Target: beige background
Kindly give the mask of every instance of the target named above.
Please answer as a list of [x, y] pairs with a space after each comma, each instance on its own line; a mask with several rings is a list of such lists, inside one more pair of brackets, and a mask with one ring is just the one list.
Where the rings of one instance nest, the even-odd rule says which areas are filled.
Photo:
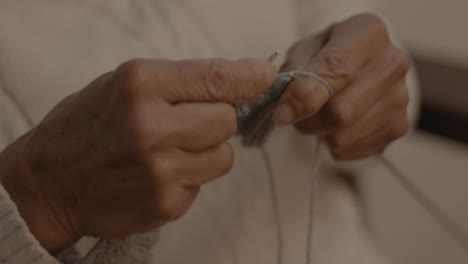
[[374, 1], [377, 8], [390, 19], [397, 30], [399, 35], [412, 52], [429, 57], [450, 62], [454, 62], [468, 66], [468, 0], [384, 0], [382, 1]]
[[[453, 263], [468, 263], [468, 254], [455, 244], [413, 199], [390, 175], [381, 168], [375, 168], [363, 176], [372, 226], [377, 235], [381, 248], [389, 254], [395, 263], [407, 264], [420, 263], [428, 264]], [[376, 3], [381, 12], [391, 20], [401, 39], [413, 54], [447, 63], [468, 66], [468, 0], [393, 0]], [[418, 133], [418, 135], [409, 137], [394, 148], [399, 148], [398, 154], [390, 149], [388, 154], [411, 179], [461, 225], [468, 234], [468, 147], [463, 145], [424, 134]]]
[[[468, 254], [464, 254], [463, 250], [454, 243], [440, 227], [414, 199], [399, 184], [388, 171], [381, 166], [377, 166], [362, 176], [364, 182], [366, 202], [370, 210], [371, 224], [381, 247], [394, 262], [400, 264], [408, 264], [421, 263], [426, 264], [455, 263], [468, 263]], [[468, 233], [468, 148], [459, 144], [418, 132], [414, 135], [409, 136], [388, 151], [387, 156], [423, 191], [460, 225], [464, 227], [465, 233]]]

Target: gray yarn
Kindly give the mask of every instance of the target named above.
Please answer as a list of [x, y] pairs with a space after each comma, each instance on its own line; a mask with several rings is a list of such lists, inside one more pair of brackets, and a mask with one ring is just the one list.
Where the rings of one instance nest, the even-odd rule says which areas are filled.
[[[274, 129], [273, 112], [281, 96], [292, 81], [296, 78], [312, 78], [322, 85], [327, 91], [330, 99], [334, 93], [328, 82], [323, 79], [314, 73], [303, 71], [306, 65], [306, 62], [296, 71], [288, 72], [279, 74], [271, 88], [267, 91], [253, 103], [249, 104], [244, 104], [236, 106], [236, 110], [238, 119], [238, 130], [237, 134], [241, 136], [243, 145], [249, 147], [259, 147], [266, 167], [269, 182], [271, 197], [274, 223], [276, 227], [277, 246], [276, 263], [282, 264], [283, 248], [284, 243], [283, 238], [283, 233], [279, 208], [278, 203], [278, 197], [276, 184], [274, 178], [273, 170], [270, 158], [264, 146], [265, 141]], [[315, 195], [318, 188], [319, 167], [318, 161], [320, 153], [320, 141], [317, 140], [313, 164], [313, 169], [309, 202], [306, 245], [305, 264], [311, 264], [311, 250], [312, 240], [313, 218]], [[267, 61], [273, 62], [279, 54], [279, 51], [275, 51]]]
[[297, 78], [311, 78], [317, 81], [324, 88], [325, 88], [330, 98], [335, 94], [327, 82], [315, 74], [310, 72], [300, 71], [293, 71], [279, 74], [270, 89], [257, 99], [254, 103], [237, 105], [236, 108], [238, 119], [238, 129], [237, 134], [241, 136], [243, 145], [251, 147], [258, 147], [264, 144], [264, 143], [274, 128], [274, 124], [272, 119], [273, 113], [278, 101], [290, 83]]
[[276, 253], [276, 264], [282, 264], [283, 254], [284, 238], [280, 214], [279, 205], [279, 200], [276, 183], [274, 179], [273, 166], [272, 168], [271, 160], [265, 148], [262, 146], [260, 148], [267, 172], [269, 183], [271, 199], [271, 203], [273, 211], [273, 219], [275, 227], [277, 244]]
[[[275, 82], [270, 89], [255, 102], [251, 104], [244, 104], [236, 107], [238, 118], [238, 135], [242, 137], [242, 145], [249, 147], [259, 147], [266, 167], [270, 188], [274, 221], [276, 232], [277, 241], [276, 264], [282, 264], [283, 260], [284, 243], [283, 238], [283, 232], [278, 204], [278, 200], [277, 187], [274, 178], [273, 170], [270, 158], [266, 150], [263, 145], [268, 137], [274, 129], [274, 123], [272, 119], [274, 109], [279, 99], [289, 85], [294, 79], [299, 77], [312, 78], [316, 80], [326, 88], [329, 94], [330, 99], [333, 95], [333, 91], [326, 81], [314, 74], [308, 72], [292, 71], [294, 72], [283, 73], [278, 75]], [[318, 162], [320, 151], [320, 141], [317, 140], [313, 164], [313, 171], [309, 201], [307, 231], [305, 259], [305, 264], [311, 264], [311, 259], [312, 235], [315, 194], [318, 188], [319, 167]]]
[[144, 264], [149, 263], [151, 254], [151, 246], [157, 241], [157, 230], [146, 234], [132, 236], [122, 240], [99, 240], [95, 246], [91, 250], [79, 264], [129, 264], [127, 263], [136, 264]]
[[278, 75], [275, 82], [270, 89], [253, 103], [251, 104], [244, 104], [236, 106], [236, 109], [238, 117], [238, 130], [237, 134], [242, 138], [242, 144], [251, 147], [258, 147], [262, 145], [271, 133], [273, 131], [274, 125], [272, 118], [274, 109], [279, 99], [287, 87], [293, 80], [295, 76], [289, 75]]
[[272, 119], [275, 107], [279, 99], [289, 85], [294, 79], [293, 75], [278, 75], [272, 87], [268, 90], [253, 103], [236, 106], [238, 121], [238, 130], [237, 134], [241, 137], [242, 145], [249, 147], [257, 147], [260, 149], [268, 177], [268, 181], [270, 189], [274, 225], [275, 225], [277, 247], [276, 252], [276, 264], [281, 264], [283, 259], [283, 247], [284, 245], [283, 232], [278, 202], [277, 188], [270, 158], [266, 150], [263, 145], [268, 137], [274, 129], [274, 123]]

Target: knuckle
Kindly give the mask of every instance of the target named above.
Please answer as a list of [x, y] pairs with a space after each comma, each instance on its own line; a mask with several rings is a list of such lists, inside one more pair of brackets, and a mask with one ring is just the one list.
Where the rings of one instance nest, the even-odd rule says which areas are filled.
[[229, 89], [224, 89], [230, 80], [229, 75], [225, 69], [221, 60], [212, 60], [204, 66], [202, 70], [203, 77], [204, 83], [206, 90], [207, 96], [214, 99], [227, 98], [229, 93]]
[[330, 105], [329, 107], [329, 111], [332, 119], [336, 125], [340, 128], [344, 128], [348, 127], [352, 124], [353, 120], [353, 111], [352, 107], [349, 103], [343, 102], [339, 103], [335, 103]]
[[387, 27], [384, 21], [378, 16], [372, 13], [365, 13], [358, 16], [357, 17], [364, 25], [374, 33], [379, 34], [387, 34], [388, 32]]
[[142, 60], [138, 59], [133, 59], [123, 63], [116, 69], [113, 81], [118, 92], [119, 98], [125, 101], [130, 101], [138, 97], [139, 92], [138, 91], [142, 86], [144, 82], [144, 68]]
[[365, 15], [364, 18], [370, 26], [374, 28], [374, 30], [378, 31], [379, 32], [387, 32], [387, 27], [384, 21], [378, 16], [374, 14], [369, 13]]
[[139, 59], [133, 59], [123, 63], [117, 68], [116, 72], [119, 84], [124, 87], [129, 88], [135, 87], [140, 85], [143, 79], [143, 60]]
[[[319, 97], [314, 89], [311, 89], [311, 85], [309, 81], [304, 79], [304, 80], [299, 79], [294, 81], [291, 85], [287, 92], [284, 96], [289, 103], [294, 109], [297, 114], [305, 115], [310, 116], [315, 114], [319, 112], [323, 104], [320, 97]], [[316, 85], [314, 82], [312, 85]]]
[[410, 68], [410, 62], [408, 56], [407, 56], [399, 49], [395, 47], [394, 47], [390, 53], [389, 54], [389, 59], [391, 67], [390, 68], [392, 71], [393, 75], [397, 77], [398, 78], [406, 75], [408, 72]]
[[327, 72], [326, 73], [327, 77], [337, 80], [341, 80], [342, 81], [347, 82], [352, 79], [352, 74], [351, 67], [345, 58], [346, 56], [343, 51], [335, 50], [331, 50], [333, 51], [328, 52], [324, 57], [325, 68]]

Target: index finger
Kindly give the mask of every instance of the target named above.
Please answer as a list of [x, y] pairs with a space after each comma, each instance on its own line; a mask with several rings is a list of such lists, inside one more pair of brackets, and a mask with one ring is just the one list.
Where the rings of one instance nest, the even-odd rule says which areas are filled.
[[[389, 37], [384, 22], [377, 17], [372, 15], [359, 15], [337, 24], [333, 26], [329, 35], [327, 43], [317, 54], [303, 70], [313, 72], [329, 83], [335, 93], [338, 93], [350, 83], [362, 68], [374, 58], [384, 46], [388, 44]], [[309, 84], [314, 81], [308, 79]]]
[[170, 103], [189, 102], [215, 102], [238, 103], [246, 102], [254, 100], [269, 88], [275, 80], [276, 74], [276, 70], [273, 64], [267, 61], [262, 60], [246, 59], [238, 61], [232, 61], [216, 59], [211, 59], [207, 60], [188, 60], [169, 63], [163, 71], [162, 82], [165, 84], [161, 87], [160, 92], [163, 98]]

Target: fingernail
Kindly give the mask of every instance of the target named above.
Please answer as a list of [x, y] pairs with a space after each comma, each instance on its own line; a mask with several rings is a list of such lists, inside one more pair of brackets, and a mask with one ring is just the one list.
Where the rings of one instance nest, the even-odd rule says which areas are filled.
[[273, 117], [274, 122], [278, 125], [288, 125], [291, 123], [292, 123], [294, 116], [292, 108], [287, 104], [281, 104], [283, 105], [279, 105], [274, 112]]

